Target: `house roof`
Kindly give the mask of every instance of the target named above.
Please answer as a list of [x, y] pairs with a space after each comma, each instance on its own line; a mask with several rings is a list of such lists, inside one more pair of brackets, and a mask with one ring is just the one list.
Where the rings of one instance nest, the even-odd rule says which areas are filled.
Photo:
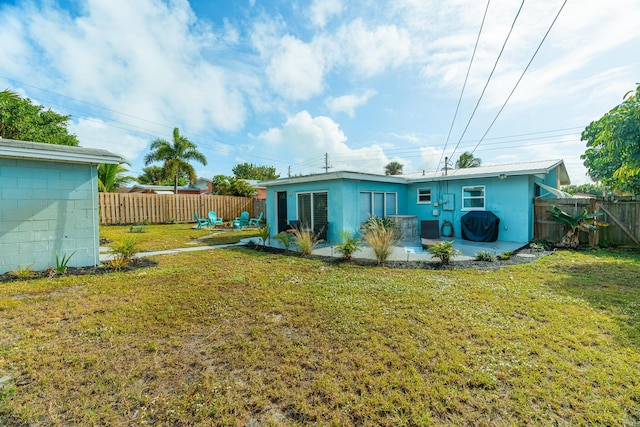
[[33, 142], [21, 141], [0, 138], [0, 157], [10, 158], [33, 159], [73, 163], [106, 164], [117, 164], [121, 162], [121, 157], [105, 150], [72, 146]]
[[452, 180], [474, 178], [483, 178], [505, 176], [547, 174], [558, 166], [559, 176], [559, 185], [570, 185], [570, 180], [565, 166], [563, 160], [546, 160], [532, 162], [482, 166], [473, 168], [451, 169], [447, 171], [447, 175], [442, 171], [402, 175], [401, 176], [412, 182]]
[[345, 179], [369, 181], [383, 182], [400, 183], [406, 183], [408, 180], [400, 176], [390, 176], [357, 172], [345, 171], [337, 171], [332, 172], [284, 178], [280, 178], [276, 180], [264, 181], [259, 181], [260, 185], [267, 187], [277, 185], [311, 182], [323, 181], [341, 179]]
[[472, 168], [454, 169], [448, 170], [445, 176], [444, 171], [397, 175], [392, 176], [345, 171], [339, 171], [303, 176], [284, 178], [268, 181], [262, 181], [261, 184], [266, 187], [277, 185], [322, 181], [340, 179], [345, 179], [397, 183], [427, 182], [477, 178], [484, 178], [506, 176], [546, 174], [558, 167], [560, 185], [567, 185], [571, 183], [563, 160], [548, 160], [531, 162], [500, 165], [491, 165]]

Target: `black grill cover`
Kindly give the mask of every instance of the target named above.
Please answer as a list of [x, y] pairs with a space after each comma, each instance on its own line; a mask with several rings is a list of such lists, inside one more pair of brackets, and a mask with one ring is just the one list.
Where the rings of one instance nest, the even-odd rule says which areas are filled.
[[492, 242], [497, 240], [499, 231], [499, 219], [496, 215], [489, 211], [471, 211], [461, 217], [461, 228], [462, 238], [470, 241], [487, 242]]

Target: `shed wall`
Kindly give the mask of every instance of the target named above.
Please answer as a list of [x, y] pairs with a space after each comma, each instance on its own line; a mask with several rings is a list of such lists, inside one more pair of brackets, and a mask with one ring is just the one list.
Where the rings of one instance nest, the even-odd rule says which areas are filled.
[[98, 250], [99, 246], [96, 165], [19, 159], [0, 158], [0, 274], [17, 268], [30, 266], [32, 270], [42, 270], [56, 266], [55, 256], [57, 251], [61, 257], [75, 252], [68, 265], [76, 267], [97, 265], [99, 259]]

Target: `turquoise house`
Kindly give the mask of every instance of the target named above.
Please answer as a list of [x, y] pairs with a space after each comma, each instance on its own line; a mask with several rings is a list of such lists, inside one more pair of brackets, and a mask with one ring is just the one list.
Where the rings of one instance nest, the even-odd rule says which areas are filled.
[[527, 242], [533, 238], [534, 224], [533, 200], [537, 197], [554, 197], [550, 189], [559, 190], [561, 185], [568, 185], [570, 181], [563, 160], [551, 160], [524, 163], [490, 166], [415, 174], [390, 176], [342, 171], [305, 176], [293, 177], [261, 182], [266, 187], [267, 207], [266, 217], [272, 236], [285, 230], [290, 221], [297, 220], [305, 227], [317, 231], [326, 229], [326, 241], [341, 242], [340, 231], [358, 232], [361, 223], [372, 215], [383, 217], [391, 216], [403, 225], [404, 238], [418, 237], [421, 220], [437, 220], [444, 235], [461, 238], [461, 221], [463, 216], [471, 211], [490, 211], [500, 219], [498, 241]]
[[79, 267], [99, 265], [99, 229], [97, 174], [97, 165], [101, 163], [118, 164], [121, 158], [107, 151], [77, 147], [0, 139], [0, 274], [23, 267], [30, 267], [35, 272], [56, 266], [55, 254], [71, 256], [68, 266]]

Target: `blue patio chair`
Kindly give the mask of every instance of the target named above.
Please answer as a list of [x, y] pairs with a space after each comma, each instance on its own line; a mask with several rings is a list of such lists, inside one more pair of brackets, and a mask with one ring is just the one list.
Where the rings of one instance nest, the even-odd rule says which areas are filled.
[[203, 219], [199, 218], [196, 212], [194, 212], [194, 217], [198, 225], [198, 229], [201, 229], [203, 225], [204, 226], [209, 226], [210, 224], [210, 223], [208, 219]]
[[216, 212], [212, 211], [211, 210], [208, 214], [209, 221], [210, 225], [214, 227], [217, 225], [221, 225], [223, 224], [223, 220], [222, 218], [218, 218]]
[[243, 227], [247, 226], [249, 221], [249, 214], [247, 211], [243, 211], [239, 217], [234, 218], [232, 222], [232, 226], [235, 230], [236, 227], [239, 230]]
[[259, 227], [260, 223], [261, 222], [263, 217], [263, 213], [261, 212], [258, 218], [250, 218], [248, 224], [248, 226], [254, 226]]

